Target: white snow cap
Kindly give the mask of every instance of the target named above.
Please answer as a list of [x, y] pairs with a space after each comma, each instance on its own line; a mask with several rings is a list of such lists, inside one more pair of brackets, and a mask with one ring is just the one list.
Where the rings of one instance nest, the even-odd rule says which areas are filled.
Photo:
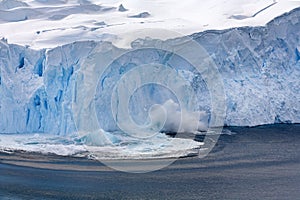
[[[232, 27], [264, 25], [273, 18], [300, 6], [300, 0], [200, 0], [187, 0], [183, 1], [171, 0], [158, 0], [154, 1], [146, 0], [126, 0], [122, 1], [114, 0], [46, 0], [26, 0], [22, 1], [14, 0], [2, 0], [0, 3], [0, 37], [6, 37], [9, 43], [14, 43], [24, 45], [28, 45], [35, 49], [50, 48], [80, 40], [107, 40], [115, 42], [119, 36], [125, 33], [139, 29], [150, 28], [163, 28], [175, 31], [185, 35], [210, 29], [224, 29]], [[120, 4], [122, 8], [120, 13]]]

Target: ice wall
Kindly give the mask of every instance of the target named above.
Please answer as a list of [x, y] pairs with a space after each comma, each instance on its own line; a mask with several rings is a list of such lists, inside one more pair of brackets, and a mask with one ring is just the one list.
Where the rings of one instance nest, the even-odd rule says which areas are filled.
[[[245, 27], [219, 31], [209, 31], [193, 34], [192, 37], [203, 46], [212, 57], [218, 67], [223, 78], [226, 95], [227, 107], [225, 125], [250, 126], [282, 122], [289, 123], [300, 123], [300, 7], [286, 14], [275, 19], [263, 27]], [[77, 42], [48, 50], [33, 50], [29, 48], [12, 44], [8, 44], [6, 40], [2, 38], [0, 45], [0, 133], [21, 133], [42, 132], [65, 135], [74, 132], [75, 126], [72, 117], [71, 105], [76, 75], [80, 67], [80, 61], [86, 57], [98, 43], [91, 41]], [[111, 76], [115, 76], [115, 73], [124, 73], [133, 67], [146, 61], [148, 62], [157, 61], [164, 64], [164, 55], [156, 50], [146, 53], [135, 53], [136, 58], [123, 58], [122, 63], [115, 63], [113, 70], [106, 72]], [[199, 97], [199, 106], [209, 112], [210, 105], [205, 84], [198, 74], [193, 74], [190, 78], [192, 87], [196, 90]], [[108, 118], [105, 122], [107, 129], [114, 129], [116, 125]], [[180, 62], [180, 67], [184, 70], [191, 69], [186, 62]], [[132, 105], [141, 104], [138, 100]]]
[[43, 132], [57, 134], [64, 134], [74, 132], [75, 128], [72, 116], [71, 105], [74, 76], [74, 72], [78, 67], [77, 63], [79, 59], [87, 55], [91, 49], [95, 46], [95, 42], [79, 42], [48, 50], [35, 51], [25, 47], [11, 44], [7, 44], [3, 39], [0, 44], [0, 63], [1, 67], [0, 96], [0, 132], [5, 133], [20, 133]]
[[239, 126], [244, 125], [251, 126], [263, 124], [268, 124], [284, 122], [289, 123], [300, 123], [300, 54], [300, 8], [276, 18], [263, 27], [244, 27], [221, 31], [207, 31], [203, 33], [194, 34], [193, 37], [206, 48], [215, 61], [224, 79], [227, 101], [227, 114], [225, 123], [228, 125], [235, 125]]

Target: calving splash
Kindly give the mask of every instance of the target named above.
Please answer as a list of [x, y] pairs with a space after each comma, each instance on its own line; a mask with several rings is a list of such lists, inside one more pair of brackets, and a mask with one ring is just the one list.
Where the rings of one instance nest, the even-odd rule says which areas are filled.
[[[110, 43], [104, 42], [93, 49], [86, 59], [79, 63], [81, 66], [76, 75], [72, 108], [75, 123], [79, 134], [84, 136], [88, 135], [90, 145], [86, 147], [98, 157], [103, 157], [103, 152], [96, 152], [93, 146], [105, 146], [114, 144], [120, 137], [110, 137], [110, 133], [118, 132], [123, 136], [122, 141], [132, 138], [138, 143], [127, 143], [126, 148], [131, 149], [129, 153], [141, 158], [151, 157], [166, 157], [170, 148], [173, 153], [168, 157], [175, 157], [180, 152], [188, 150], [186, 155], [190, 155], [191, 149], [199, 152], [200, 146], [204, 145], [204, 149], [211, 150], [212, 146], [208, 147], [204, 143], [196, 142], [191, 138], [170, 138], [162, 133], [164, 132], [187, 133], [194, 133], [214, 127], [219, 133], [223, 124], [225, 109], [225, 97], [222, 82], [217, 69], [207, 53], [199, 44], [188, 37], [181, 37], [176, 40], [167, 41], [145, 37], [139, 32], [142, 38], [135, 41], [130, 49], [119, 49]], [[210, 92], [210, 108], [206, 112], [197, 99], [196, 87], [192, 85], [193, 74], [197, 74], [207, 85], [203, 89]], [[157, 30], [156, 36], [164, 30]], [[145, 35], [149, 34], [145, 29]], [[153, 29], [150, 34], [154, 35]]]
[[[23, 152], [33, 152], [45, 154], [45, 155], [52, 154], [63, 156], [86, 157], [85, 158], [106, 160], [115, 159], [140, 159], [175, 158], [191, 155], [197, 155], [203, 143], [194, 141], [193, 138], [171, 138], [164, 133], [176, 132], [177, 130], [191, 132], [196, 134], [200, 125], [202, 130], [208, 126], [201, 126], [196, 118], [198, 114], [194, 112], [190, 115], [186, 110], [182, 116], [178, 105], [170, 99], [161, 106], [168, 116], [166, 120], [162, 120], [158, 113], [157, 109], [153, 109], [150, 114], [154, 124], [163, 124], [163, 129], [150, 137], [141, 139], [123, 132], [119, 131], [108, 132], [100, 129], [96, 132], [86, 132], [81, 136], [76, 133], [64, 136], [43, 133], [27, 134], [0, 134], [0, 152], [6, 153]], [[147, 126], [152, 130], [157, 127]], [[140, 132], [140, 135], [149, 134], [147, 133]], [[181, 117], [185, 120], [181, 122]], [[179, 123], [181, 128], [178, 129]]]

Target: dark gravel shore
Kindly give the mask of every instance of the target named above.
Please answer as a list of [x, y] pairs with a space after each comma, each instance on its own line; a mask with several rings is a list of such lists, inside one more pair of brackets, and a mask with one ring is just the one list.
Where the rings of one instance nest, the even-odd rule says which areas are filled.
[[247, 128], [229, 127], [237, 134], [231, 135], [222, 135], [213, 151], [204, 159], [193, 157], [179, 159], [168, 167], [158, 171], [142, 174], [133, 174], [115, 171], [97, 162], [84, 159], [52, 156], [45, 156], [20, 152], [13, 154], [0, 154], [0, 199], [105, 199], [231, 199], [300, 199], [300, 124], [292, 125], [275, 125]]

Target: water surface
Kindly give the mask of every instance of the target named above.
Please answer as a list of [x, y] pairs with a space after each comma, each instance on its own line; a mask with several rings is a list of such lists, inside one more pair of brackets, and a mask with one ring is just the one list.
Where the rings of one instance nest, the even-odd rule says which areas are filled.
[[[237, 134], [230, 135], [222, 135], [214, 149], [206, 158], [202, 159], [195, 157], [183, 158], [178, 160], [168, 167], [158, 171], [144, 174], [133, 174], [115, 171], [97, 162], [84, 159], [52, 156], [47, 157], [36, 154], [31, 154], [19, 152], [12, 155], [0, 154], [0, 199], [299, 199], [300, 195], [300, 124], [292, 125], [277, 125], [263, 126], [251, 128], [232, 127], [228, 128]], [[43, 168], [35, 168], [39, 166]]]

